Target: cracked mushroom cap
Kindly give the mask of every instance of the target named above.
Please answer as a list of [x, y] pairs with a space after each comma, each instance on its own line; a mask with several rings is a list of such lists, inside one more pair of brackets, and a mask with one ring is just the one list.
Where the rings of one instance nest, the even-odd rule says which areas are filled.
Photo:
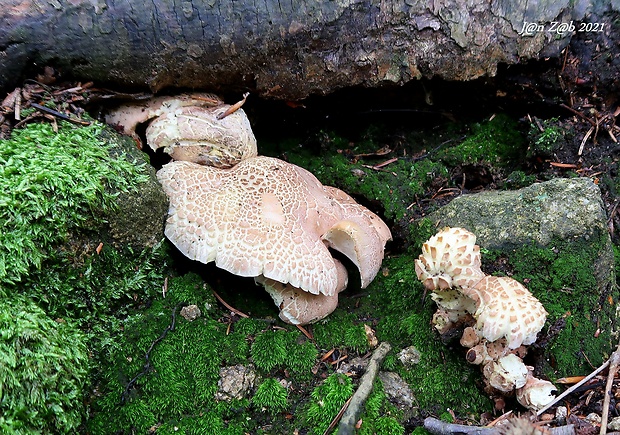
[[536, 378], [532, 375], [532, 369], [530, 366], [526, 382], [523, 387], [517, 389], [516, 394], [517, 401], [523, 406], [532, 410], [537, 411], [543, 408], [548, 404], [552, 402], [555, 398], [554, 392], [557, 392], [557, 388], [549, 381]]
[[477, 319], [476, 328], [485, 339], [492, 342], [505, 336], [508, 348], [515, 349], [523, 344], [527, 345], [535, 342], [538, 334], [545, 324], [547, 313], [540, 302], [520, 283], [512, 278], [506, 277], [484, 276], [473, 288], [463, 287], [463, 293], [473, 299], [477, 305], [477, 309], [472, 315]]
[[272, 298], [280, 310], [279, 317], [285, 322], [294, 325], [304, 325], [313, 323], [324, 318], [333, 312], [336, 308], [338, 304], [338, 293], [346, 288], [348, 281], [347, 271], [340, 261], [334, 260], [338, 270], [338, 287], [336, 293], [330, 296], [322, 294], [315, 295], [295, 287], [289, 284], [283, 284], [277, 281], [260, 276], [255, 278], [255, 282], [262, 285]]
[[223, 101], [218, 97], [212, 94], [204, 93], [192, 93], [173, 96], [164, 96], [152, 98], [142, 101], [122, 105], [117, 108], [106, 115], [106, 123], [121, 128], [124, 133], [133, 137], [137, 138], [135, 131], [138, 125], [156, 117], [178, 110], [183, 107], [192, 106], [214, 107], [223, 104]]
[[415, 262], [416, 275], [428, 290], [446, 290], [455, 287], [473, 286], [484, 275], [480, 268], [481, 264], [479, 246], [475, 244], [476, 236], [472, 233], [462, 228], [450, 228], [446, 227], [428, 240], [422, 247], [422, 253]]
[[163, 147], [165, 152], [178, 161], [186, 161], [223, 168], [231, 167], [246, 158], [257, 156], [257, 144], [248, 119], [244, 111], [240, 109], [220, 120], [217, 116], [223, 114], [231, 105], [222, 105], [215, 107], [180, 106], [159, 116], [150, 123], [146, 131], [147, 144], [154, 150]]
[[170, 205], [165, 234], [182, 253], [191, 259], [206, 263], [214, 261], [217, 266], [237, 275], [252, 277], [260, 276], [299, 288], [312, 294], [335, 295], [339, 287], [338, 267], [328, 249], [328, 245], [348, 256], [359, 268], [363, 286], [367, 285], [378, 272], [383, 258], [385, 242], [391, 237], [389, 230], [380, 218], [337, 189], [324, 187], [312, 174], [304, 169], [275, 158], [260, 156], [246, 159], [229, 169], [208, 167], [189, 162], [170, 162], [156, 174], [170, 200]]
[[513, 354], [509, 354], [495, 361], [491, 361], [483, 366], [483, 374], [493, 388], [505, 392], [510, 392], [517, 388], [523, 387], [526, 383], [528, 373], [528, 369], [520, 358]]

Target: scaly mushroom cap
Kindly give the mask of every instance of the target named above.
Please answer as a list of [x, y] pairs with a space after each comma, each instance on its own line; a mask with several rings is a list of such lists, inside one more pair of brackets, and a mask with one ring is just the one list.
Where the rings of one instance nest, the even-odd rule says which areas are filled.
[[289, 284], [285, 284], [260, 276], [255, 278], [255, 282], [263, 285], [265, 289], [270, 295], [280, 310], [279, 316], [284, 322], [295, 325], [304, 325], [315, 322], [324, 318], [335, 310], [338, 304], [338, 293], [346, 288], [348, 279], [346, 269], [339, 260], [334, 260], [338, 270], [338, 285], [337, 292], [333, 295], [329, 296], [322, 294], [315, 295], [295, 287]]
[[248, 119], [244, 111], [240, 109], [222, 119], [216, 117], [225, 112], [230, 106], [225, 104], [210, 108], [181, 106], [167, 112], [158, 117], [149, 124], [146, 131], [147, 144], [154, 150], [163, 147], [165, 152], [178, 161], [189, 161], [200, 164], [223, 168], [231, 167], [243, 159], [257, 156], [257, 144]]
[[484, 275], [480, 268], [481, 264], [479, 246], [475, 245], [476, 235], [462, 228], [445, 228], [425, 242], [422, 248], [422, 253], [415, 262], [416, 275], [428, 290], [446, 290], [455, 287], [473, 286]]
[[536, 378], [532, 375], [531, 366], [525, 385], [516, 391], [516, 397], [518, 402], [525, 407], [532, 410], [537, 411], [543, 408], [555, 398], [554, 393], [558, 389], [549, 381]]
[[515, 349], [523, 344], [527, 345], [535, 342], [538, 333], [543, 327], [546, 320], [547, 313], [540, 302], [521, 284], [512, 278], [506, 277], [484, 276], [473, 288], [463, 287], [462, 292], [476, 302], [477, 308], [473, 314], [477, 321], [476, 327], [483, 337], [489, 341], [495, 341], [503, 337], [508, 341], [507, 346], [511, 349]]
[[189, 162], [170, 162], [156, 174], [170, 200], [170, 207], [165, 234], [179, 250], [189, 258], [205, 263], [215, 261], [217, 266], [237, 275], [255, 277], [262, 275], [266, 278], [296, 287], [313, 294], [335, 295], [339, 287], [338, 268], [326, 245], [342, 252], [358, 265], [363, 285], [368, 284], [378, 272], [383, 256], [384, 246], [391, 234], [380, 218], [337, 189], [324, 187], [311, 173], [302, 168], [274, 158], [260, 156], [245, 159], [230, 169], [208, 167]]
[[143, 101], [122, 105], [107, 114], [105, 119], [108, 124], [119, 127], [128, 135], [137, 138], [135, 131], [138, 125], [158, 116], [173, 112], [182, 107], [194, 106], [209, 107], [214, 107], [223, 104], [223, 101], [218, 97], [212, 94], [204, 93], [193, 93], [174, 96], [164, 96], [152, 98]]

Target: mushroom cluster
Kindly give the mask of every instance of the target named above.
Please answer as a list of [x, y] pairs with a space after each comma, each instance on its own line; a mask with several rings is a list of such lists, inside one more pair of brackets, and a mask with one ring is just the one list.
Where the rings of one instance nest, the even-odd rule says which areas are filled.
[[158, 171], [157, 177], [170, 201], [169, 213], [165, 230], [166, 237], [188, 258], [204, 263], [214, 262], [219, 267], [239, 276], [254, 277], [256, 282], [263, 285], [280, 309], [280, 318], [285, 322], [302, 325], [322, 319], [337, 307], [338, 293], [347, 286], [347, 272], [344, 266], [332, 256], [329, 248], [340, 251], [359, 268], [362, 287], [366, 287], [376, 276], [382, 261], [386, 242], [391, 239], [390, 230], [380, 218], [341, 190], [321, 184], [313, 174], [302, 168], [279, 159], [257, 155], [255, 139], [244, 111], [224, 104], [214, 104], [214, 98], [201, 96], [184, 96], [180, 99], [161, 99], [135, 107], [125, 105], [107, 119], [123, 126], [128, 134], [134, 133], [137, 123], [155, 118], [146, 129], [147, 143], [154, 149], [161, 147], [174, 159]]
[[540, 409], [552, 400], [555, 387], [548, 381], [535, 378], [532, 373], [533, 368], [525, 365], [522, 359], [527, 351], [526, 346], [534, 343], [546, 320], [547, 313], [540, 302], [519, 282], [511, 278], [485, 275], [480, 268], [481, 264], [480, 250], [474, 234], [462, 228], [445, 228], [423, 244], [422, 253], [415, 262], [416, 274], [439, 307], [433, 318], [434, 325], [442, 335], [464, 327], [460, 343], [468, 349], [466, 356], [468, 362], [481, 366], [483, 375], [491, 391], [499, 391], [503, 394], [515, 392], [518, 402], [530, 409]]

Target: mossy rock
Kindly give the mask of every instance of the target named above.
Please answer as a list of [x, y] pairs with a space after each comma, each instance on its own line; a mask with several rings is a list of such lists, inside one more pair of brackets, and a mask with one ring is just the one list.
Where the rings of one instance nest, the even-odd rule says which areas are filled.
[[[10, 139], [0, 141], [0, 219], [2, 226], [0, 241], [0, 295], [3, 301], [0, 310], [12, 320], [0, 324], [0, 337], [6, 340], [2, 356], [11, 357], [11, 340], [18, 340], [14, 348], [23, 350], [10, 378], [4, 375], [0, 389], [12, 400], [1, 400], [3, 419], [0, 428], [12, 427], [6, 433], [46, 433], [76, 433], [81, 420], [86, 414], [82, 392], [97, 384], [100, 371], [96, 369], [87, 374], [88, 367], [98, 367], [101, 359], [119, 345], [115, 336], [122, 328], [122, 319], [155, 292], [161, 292], [163, 260], [163, 218], [167, 206], [165, 197], [143, 155], [133, 144], [97, 122], [82, 128], [61, 121], [57, 132], [48, 124], [31, 124], [13, 131]], [[11, 383], [22, 376], [24, 367], [31, 371], [20, 383], [25, 389], [28, 382], [32, 382], [31, 397], [26, 399]], [[129, 216], [131, 220], [123, 231], [119, 216]], [[143, 222], [141, 216], [150, 216], [150, 220]]]
[[[619, 297], [614, 270], [614, 254], [606, 223], [606, 216], [599, 189], [589, 178], [556, 179], [514, 191], [492, 191], [458, 197], [428, 217], [440, 227], [463, 227], [473, 232], [483, 252], [482, 259], [487, 271], [510, 275], [523, 283], [539, 298], [549, 313], [547, 325], [566, 323], [559, 334], [545, 350], [550, 365], [545, 366], [547, 375], [554, 377], [589, 372], [591, 364], [600, 365], [615, 347], [613, 333], [616, 327], [615, 305]], [[504, 265], [500, 268], [493, 265], [493, 259], [502, 258]]]

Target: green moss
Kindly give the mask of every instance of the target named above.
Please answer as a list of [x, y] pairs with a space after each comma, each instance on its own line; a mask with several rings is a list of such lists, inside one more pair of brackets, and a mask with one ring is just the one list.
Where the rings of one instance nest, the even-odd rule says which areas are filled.
[[110, 147], [97, 138], [103, 126], [94, 122], [91, 126], [77, 128], [63, 122], [60, 126], [58, 133], [54, 133], [50, 124], [29, 124], [24, 130], [14, 130], [10, 140], [0, 140], [0, 220], [2, 227], [0, 234], [0, 283], [14, 283], [20, 281], [32, 267], [39, 268], [49, 253], [52, 246], [66, 240], [70, 231], [87, 223], [91, 227], [96, 226], [104, 213], [115, 209], [115, 198], [109, 191], [128, 191], [146, 179], [135, 165], [123, 159], [110, 159]]
[[586, 241], [571, 240], [571, 241], [554, 241], [546, 248], [534, 246], [525, 246], [508, 253], [508, 260], [513, 270], [513, 278], [526, 284], [529, 290], [538, 298], [549, 313], [546, 325], [551, 325], [557, 322], [565, 322], [565, 326], [547, 349], [547, 359], [550, 365], [546, 366], [547, 376], [556, 377], [588, 373], [591, 369], [591, 365], [598, 366], [604, 362], [615, 345], [612, 336], [613, 325], [603, 324], [599, 319], [615, 318], [615, 304], [619, 297], [618, 289], [612, 286], [607, 292], [592, 291], [598, 287], [593, 266], [596, 262], [600, 253], [599, 244]]
[[87, 352], [84, 335], [71, 324], [64, 321], [56, 322], [47, 316], [44, 311], [27, 299], [20, 297], [0, 298], [0, 428], [2, 433], [21, 434], [54, 433], [64, 434], [75, 433], [84, 415], [82, 390], [87, 372]]
[[463, 141], [457, 145], [438, 152], [436, 157], [446, 164], [453, 166], [465, 164], [476, 164], [487, 163], [494, 166], [505, 167], [513, 165], [521, 159], [525, 151], [525, 140], [517, 128], [516, 122], [504, 114], [498, 114], [490, 120], [483, 123], [473, 125], [471, 134]]
[[334, 373], [325, 379], [322, 384], [316, 387], [311, 394], [311, 399], [304, 412], [304, 419], [310, 430], [310, 434], [323, 434], [331, 422], [336, 416], [344, 404], [353, 395], [353, 385], [350, 379], [344, 375]]
[[286, 388], [277, 380], [272, 378], [268, 378], [260, 384], [252, 400], [253, 405], [259, 409], [266, 409], [269, 413], [274, 414], [284, 411], [288, 405]]
[[[237, 349], [242, 346], [231, 342], [242, 340], [237, 336], [231, 336], [228, 341], [224, 325], [208, 317], [216, 301], [197, 275], [189, 274], [182, 277], [169, 278], [166, 298], [160, 292], [149, 308], [134, 312], [121, 322], [121, 332], [115, 339], [119, 342], [102, 360], [97, 388], [100, 394], [95, 398], [90, 410], [94, 416], [89, 423], [89, 430], [93, 433], [108, 433], [115, 429], [127, 434], [132, 427], [139, 433], [146, 433], [150, 427], [174, 420], [179, 424], [190, 425], [184, 418], [200, 420], [200, 410], [215, 405], [213, 396], [217, 388], [224, 344]], [[197, 304], [204, 314], [193, 322], [187, 321], [178, 314], [182, 304]], [[145, 355], [150, 350], [147, 366]], [[131, 379], [135, 379], [133, 386], [129, 385]], [[174, 319], [174, 329], [169, 329]], [[239, 358], [247, 357], [247, 350], [246, 355], [240, 354]]]
[[358, 321], [358, 314], [354, 313], [348, 313], [343, 309], [338, 309], [328, 317], [313, 326], [314, 337], [318, 346], [324, 349], [341, 348], [349, 349], [358, 353], [364, 353], [369, 349], [369, 345], [364, 325]]
[[268, 330], [257, 334], [251, 347], [251, 353], [252, 359], [258, 368], [268, 373], [275, 368], [282, 370], [286, 370], [293, 376], [306, 377], [311, 374], [311, 369], [315, 363], [318, 355], [317, 349], [312, 343], [307, 341], [298, 331], [272, 330]]
[[369, 295], [363, 301], [359, 309], [378, 319], [375, 329], [378, 340], [389, 342], [396, 353], [401, 349], [414, 345], [421, 354], [420, 362], [412, 367], [406, 367], [397, 359], [388, 355], [390, 369], [397, 372], [410, 386], [421, 408], [430, 411], [442, 411], [449, 407], [459, 414], [476, 414], [489, 410], [491, 405], [479, 386], [480, 376], [479, 368], [466, 363], [464, 350], [457, 342], [453, 345], [442, 343], [432, 326], [431, 319], [436, 307], [429, 295], [425, 295], [423, 287], [415, 275], [414, 260], [418, 256], [407, 255], [386, 258], [383, 263], [383, 270], [368, 287]]
[[554, 152], [564, 144], [566, 139], [566, 131], [558, 125], [558, 118], [551, 118], [540, 122], [540, 126], [543, 128], [542, 132], [536, 123], [532, 123], [528, 135], [529, 146], [527, 150], [527, 158], [539, 157], [544, 158], [552, 157]]
[[413, 195], [424, 196], [428, 193], [427, 190], [432, 182], [438, 178], [449, 179], [449, 171], [444, 164], [428, 159], [423, 159], [412, 164], [409, 173], [409, 187]]
[[364, 411], [361, 417], [363, 423], [360, 429], [357, 433], [360, 435], [371, 435], [375, 434], [398, 435], [404, 434], [405, 430], [403, 426], [397, 421], [400, 413], [387, 399], [383, 389], [383, 386], [380, 380], [376, 380], [372, 390], [364, 405]]
[[524, 171], [517, 170], [510, 173], [506, 178], [504, 182], [502, 187], [509, 189], [519, 189], [530, 185], [536, 182], [536, 175], [527, 175]]

